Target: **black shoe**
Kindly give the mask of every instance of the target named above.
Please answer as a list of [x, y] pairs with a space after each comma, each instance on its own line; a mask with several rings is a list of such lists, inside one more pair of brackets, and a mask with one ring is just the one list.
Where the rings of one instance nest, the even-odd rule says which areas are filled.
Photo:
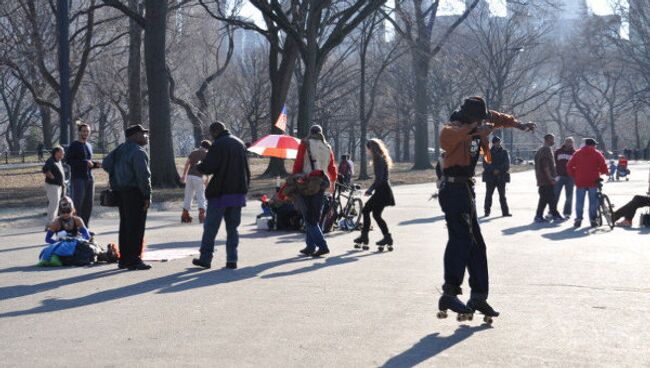
[[574, 221], [574, 226], [575, 228], [579, 228], [581, 226], [582, 222], [582, 220], [581, 219], [577, 219], [575, 220]]
[[120, 262], [118, 262], [118, 269], [122, 270], [127, 268], [128, 266]]
[[132, 271], [137, 270], [148, 270], [152, 268], [150, 265], [144, 263], [144, 262], [140, 262], [133, 265], [129, 266], [128, 265], [128, 270]]
[[317, 251], [312, 254], [312, 257], [320, 257], [322, 256], [330, 253], [330, 250], [326, 248], [325, 249], [319, 248]]
[[312, 256], [314, 254], [315, 250], [313, 249], [303, 248], [305, 249], [302, 249], [298, 252], [305, 256]]
[[226, 264], [226, 268], [229, 269], [237, 269], [237, 263], [235, 262], [227, 262]]
[[388, 234], [384, 235], [384, 238], [376, 243], [376, 245], [381, 246], [387, 246], [385, 245], [391, 246], [393, 245], [393, 241], [392, 236], [389, 232]]
[[598, 223], [594, 220], [591, 220], [590, 223], [591, 228], [595, 228], [599, 227]]
[[500, 313], [496, 311], [484, 300], [471, 299], [466, 303], [467, 307], [474, 311], [477, 311], [487, 317], [498, 317]]
[[201, 267], [205, 269], [209, 269], [211, 268], [211, 264], [207, 262], [205, 262], [198, 258], [194, 258], [192, 261], [192, 264], [196, 266]]
[[508, 212], [509, 213], [505, 213], [501, 215], [504, 217], [510, 217], [514, 216], [512, 214]]
[[491, 213], [491, 210], [487, 209], [486, 209], [484, 213], [484, 217], [489, 217]]
[[360, 236], [358, 238], [354, 239], [355, 247], [355, 248], [359, 248], [359, 245], [367, 245], [369, 242], [368, 233], [362, 231]]

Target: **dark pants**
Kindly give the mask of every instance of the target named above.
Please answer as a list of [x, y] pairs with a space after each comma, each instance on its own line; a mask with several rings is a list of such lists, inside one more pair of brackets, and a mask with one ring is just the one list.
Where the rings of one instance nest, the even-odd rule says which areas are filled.
[[369, 203], [370, 205], [367, 204], [362, 210], [363, 218], [363, 226], [362, 231], [368, 234], [370, 227], [371, 223], [370, 216], [371, 214], [381, 231], [384, 236], [388, 235], [389, 231], [388, 227], [386, 223], [382, 217], [383, 210], [385, 209], [385, 206], [373, 205]]
[[215, 244], [215, 240], [221, 224], [221, 220], [225, 220], [227, 237], [226, 242], [226, 253], [227, 262], [238, 262], [238, 254], [237, 250], [239, 241], [238, 227], [241, 221], [241, 207], [216, 207], [208, 201], [206, 216], [200, 251], [200, 259], [204, 262], [211, 263], [213, 256]]
[[550, 214], [557, 217], [561, 216], [557, 210], [557, 205], [555, 193], [554, 185], [545, 185], [538, 188], [539, 198], [538, 206], [537, 208], [536, 217], [541, 218], [544, 216], [544, 210], [548, 204]]
[[94, 179], [79, 179], [73, 178], [71, 181], [71, 197], [73, 201], [77, 215], [82, 218], [87, 228], [88, 228], [90, 217], [92, 212], [94, 195]]
[[495, 188], [498, 190], [500, 205], [503, 216], [509, 213], [506, 195], [506, 183], [503, 181], [490, 181], [486, 183], [486, 195], [485, 199], [484, 208], [486, 212], [490, 212], [492, 205], [492, 199]]
[[634, 217], [637, 209], [644, 207], [650, 206], [650, 196], [646, 195], [635, 195], [633, 199], [622, 207], [615, 211], [614, 215], [614, 219], [619, 220], [617, 219], [624, 218], [631, 221]]
[[302, 196], [301, 199], [302, 203], [298, 207], [303, 216], [306, 236], [305, 241], [307, 250], [312, 251], [318, 247], [322, 250], [327, 250], [328, 246], [326, 241], [324, 238], [320, 224], [320, 219], [322, 212], [324, 197], [324, 192], [320, 192], [311, 196]]
[[461, 288], [466, 267], [468, 269], [471, 292], [471, 297], [478, 299], [487, 299], [489, 288], [489, 283], [486, 247], [479, 225], [476, 212], [474, 189], [467, 184], [451, 183], [443, 183], [440, 190], [439, 201], [445, 216], [449, 238], [444, 255], [444, 275], [445, 283], [442, 288], [445, 294], [457, 295], [461, 293]]
[[138, 189], [124, 190], [118, 192], [120, 221], [119, 236], [120, 264], [128, 266], [140, 263], [143, 246], [143, 240], [145, 231], [147, 212], [144, 208], [145, 198]]

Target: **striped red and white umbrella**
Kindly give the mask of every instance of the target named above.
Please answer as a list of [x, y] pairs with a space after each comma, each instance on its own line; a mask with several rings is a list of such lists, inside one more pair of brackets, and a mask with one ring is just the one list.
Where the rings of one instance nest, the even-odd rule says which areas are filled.
[[273, 157], [285, 159], [295, 159], [299, 148], [300, 140], [288, 135], [267, 135], [259, 140], [249, 147], [249, 151], [264, 157]]

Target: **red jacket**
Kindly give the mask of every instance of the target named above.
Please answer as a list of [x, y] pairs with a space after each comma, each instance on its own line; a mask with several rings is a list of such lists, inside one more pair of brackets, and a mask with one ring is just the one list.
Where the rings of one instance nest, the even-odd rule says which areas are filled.
[[[297, 156], [294, 162], [292, 173], [295, 174], [303, 172], [304, 157], [306, 153], [306, 144], [303, 142], [300, 143], [298, 151]], [[327, 170], [327, 174], [330, 180], [330, 191], [333, 191], [334, 185], [336, 181], [337, 177], [337, 169], [334, 156], [334, 153], [330, 151], [330, 161]]]
[[584, 146], [574, 154], [567, 164], [567, 172], [569, 176], [573, 177], [577, 188], [592, 188], [597, 186], [597, 181], [600, 177], [600, 175], [608, 175], [608, 170], [604, 155], [592, 146]]

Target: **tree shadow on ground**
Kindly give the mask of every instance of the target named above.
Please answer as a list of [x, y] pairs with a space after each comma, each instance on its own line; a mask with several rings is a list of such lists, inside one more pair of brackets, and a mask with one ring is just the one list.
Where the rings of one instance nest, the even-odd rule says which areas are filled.
[[[15, 285], [4, 287], [0, 287], [0, 295], [2, 295], [2, 300], [11, 299], [30, 295], [52, 290], [60, 287], [72, 285], [78, 283], [89, 281], [101, 278], [117, 273], [117, 270], [114, 265], [109, 265], [111, 269], [104, 269], [94, 273], [84, 274], [72, 277], [50, 281], [34, 285]], [[1, 272], [20, 272], [42, 270], [50, 270], [50, 272], [54, 272], [56, 270], [61, 270], [61, 268], [44, 268], [33, 266], [35, 267], [13, 267], [14, 270], [8, 269]]]
[[398, 225], [403, 226], [413, 225], [417, 225], [436, 222], [437, 221], [445, 219], [444, 215], [439, 215], [434, 217], [426, 218], [422, 218], [409, 220], [400, 222]]
[[475, 333], [492, 328], [489, 325], [483, 324], [484, 325], [471, 327], [466, 325], [460, 325], [452, 335], [444, 337], [437, 333], [431, 334], [423, 338], [409, 349], [389, 359], [382, 367], [387, 368], [391, 368], [412, 367], [422, 363], [472, 336]]
[[[163, 249], [178, 248], [194, 248], [199, 249], [201, 245], [201, 239], [189, 241], [181, 241], [162, 243], [150, 244], [146, 244], [146, 249], [157, 250]], [[221, 245], [225, 244], [225, 241], [216, 241], [215, 246]]]
[[[152, 292], [163, 293], [174, 293], [199, 288], [240, 281], [257, 277], [264, 271], [287, 264], [311, 261], [315, 260], [310, 257], [294, 257], [269, 262], [236, 270], [223, 269], [209, 272], [199, 268], [189, 268], [184, 271], [157, 278], [147, 280], [126, 286], [122, 286], [71, 299], [48, 298], [43, 300], [41, 305], [30, 309], [0, 313], [0, 318], [39, 314], [84, 307]], [[15, 297], [33, 294], [73, 283], [91, 280], [117, 272], [130, 272], [111, 269], [88, 275], [84, 275], [62, 280], [55, 281], [33, 286], [25, 285], [0, 289], [0, 294]], [[291, 272], [277, 273], [273, 277], [287, 276], [317, 270], [327, 266], [336, 265], [357, 261], [359, 257], [340, 258], [351, 255], [352, 250], [343, 255], [329, 257], [333, 260], [320, 263]]]
[[597, 229], [589, 228], [579, 228], [569, 227], [558, 232], [550, 233], [543, 234], [542, 237], [553, 241], [560, 241], [585, 237], [591, 235], [606, 233], [610, 232], [612, 229], [596, 228]]
[[0, 253], [17, 251], [24, 250], [39, 248], [44, 248], [46, 245], [45, 241], [43, 244], [34, 245], [28, 246], [17, 247], [2, 249], [0, 249]]

